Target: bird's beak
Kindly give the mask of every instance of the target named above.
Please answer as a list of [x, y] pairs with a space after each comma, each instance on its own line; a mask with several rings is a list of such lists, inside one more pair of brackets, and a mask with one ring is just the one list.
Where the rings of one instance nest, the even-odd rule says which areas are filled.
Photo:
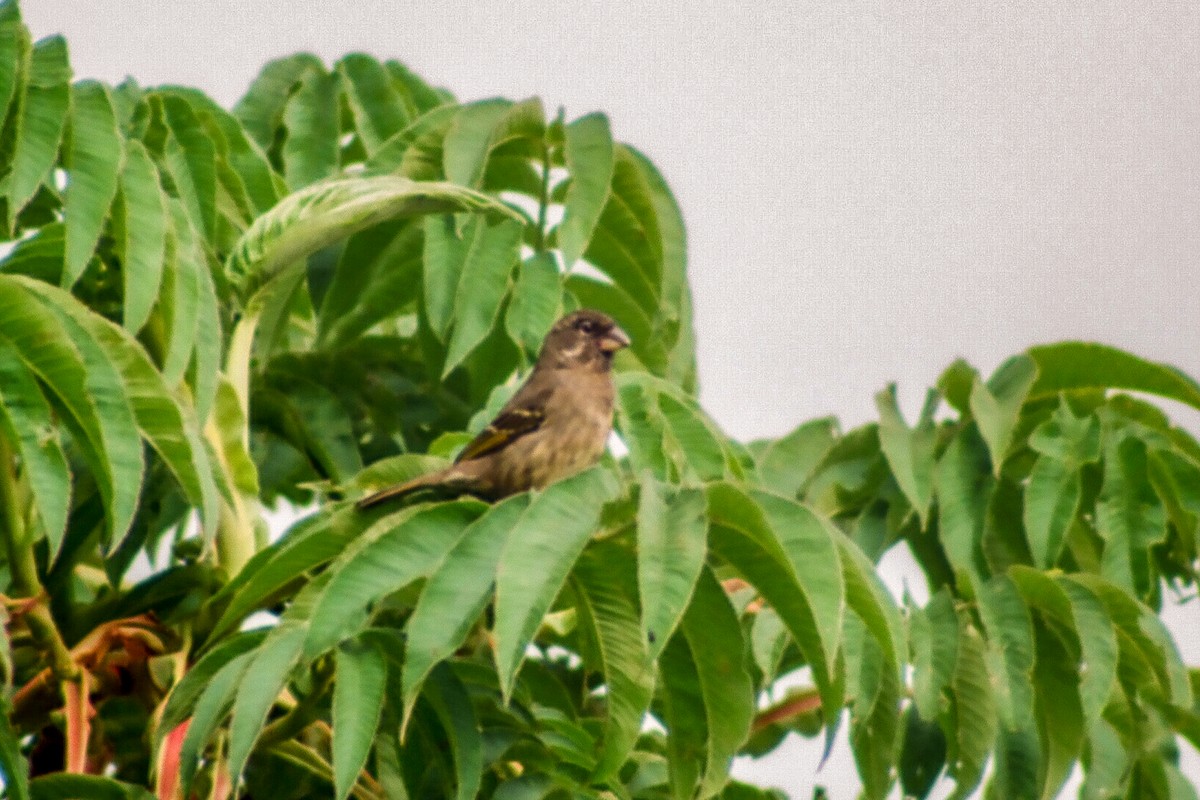
[[600, 348], [603, 352], [611, 354], [623, 348], [630, 346], [631, 341], [628, 335], [619, 327], [614, 325], [604, 336], [600, 338], [598, 343]]

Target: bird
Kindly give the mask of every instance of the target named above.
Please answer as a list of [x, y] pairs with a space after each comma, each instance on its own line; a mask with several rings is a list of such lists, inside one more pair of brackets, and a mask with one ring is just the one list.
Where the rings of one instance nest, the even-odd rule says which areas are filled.
[[628, 335], [608, 316], [596, 310], [580, 309], [561, 318], [552, 327], [544, 339], [531, 374], [493, 420], [463, 450], [448, 467], [381, 490], [358, 501], [357, 508], [365, 510], [425, 489], [454, 494], [469, 494], [493, 501], [531, 489], [538, 489], [579, 472], [597, 462], [604, 451], [612, 426], [614, 389], [611, 373], [613, 355], [632, 343]]

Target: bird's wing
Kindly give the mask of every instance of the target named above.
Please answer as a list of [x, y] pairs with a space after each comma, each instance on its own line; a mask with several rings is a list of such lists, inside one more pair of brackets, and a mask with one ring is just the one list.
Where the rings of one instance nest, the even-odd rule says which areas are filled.
[[545, 420], [545, 403], [552, 391], [550, 387], [538, 387], [532, 378], [502, 409], [495, 419], [468, 444], [455, 460], [456, 463], [478, 458], [500, 450], [513, 441], [538, 429]]

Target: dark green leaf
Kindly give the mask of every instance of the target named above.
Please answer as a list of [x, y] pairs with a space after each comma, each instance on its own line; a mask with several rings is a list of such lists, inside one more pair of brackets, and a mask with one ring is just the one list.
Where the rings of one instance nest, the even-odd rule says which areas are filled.
[[40, 776], [29, 783], [28, 789], [31, 800], [112, 800], [153, 800], [154, 795], [142, 787], [110, 778], [94, 775], [56, 773]]
[[911, 705], [905, 715], [905, 726], [902, 752], [899, 761], [899, 777], [905, 796], [925, 800], [943, 769], [947, 750], [946, 737], [937, 722], [926, 721]]

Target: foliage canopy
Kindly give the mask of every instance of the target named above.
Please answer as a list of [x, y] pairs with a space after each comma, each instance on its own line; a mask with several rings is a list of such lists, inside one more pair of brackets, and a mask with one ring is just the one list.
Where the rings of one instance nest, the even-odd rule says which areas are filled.
[[[832, 738], [846, 720], [866, 797], [883, 798], [897, 783], [920, 798], [945, 774], [964, 798], [988, 781], [989, 797], [1053, 797], [1079, 761], [1085, 797], [1195, 798], [1177, 766], [1178, 735], [1200, 747], [1200, 672], [1186, 668], [1157, 614], [1165, 591], [1194, 587], [1200, 538], [1200, 445], [1146, 396], [1200, 407], [1200, 385], [1178, 371], [1102, 345], [1071, 342], [1032, 348], [984, 378], [962, 361], [949, 366], [912, 426], [902, 417], [892, 386], [878, 394], [879, 422], [845, 432], [830, 418], [805, 423], [781, 439], [743, 444], [728, 439], [698, 405], [682, 219], [666, 183], [642, 153], [613, 139], [603, 114], [547, 117], [540, 100], [460, 102], [399, 64], [353, 53], [329, 67], [305, 53], [270, 62], [230, 113], [194, 89], [73, 81], [64, 40], [31, 41], [14, 2], [0, 3], [0, 224], [12, 246], [0, 264], [0, 518], [7, 592], [0, 758], [9, 797], [480, 797], [763, 798], [772, 793], [728, 779], [733, 755], [771, 751], [789, 731]], [[543, 491], [487, 505], [471, 498], [360, 513], [348, 502], [366, 489], [440, 465], [503, 403], [554, 318], [580, 304], [612, 313], [635, 341], [619, 368], [617, 430], [629, 453]], [[928, 604], [889, 595], [873, 563], [900, 543], [912, 549], [928, 581]], [[267, 542], [262, 510], [283, 499], [313, 509], [275, 542]], [[783, 693], [775, 684], [803, 668], [812, 687]]]

